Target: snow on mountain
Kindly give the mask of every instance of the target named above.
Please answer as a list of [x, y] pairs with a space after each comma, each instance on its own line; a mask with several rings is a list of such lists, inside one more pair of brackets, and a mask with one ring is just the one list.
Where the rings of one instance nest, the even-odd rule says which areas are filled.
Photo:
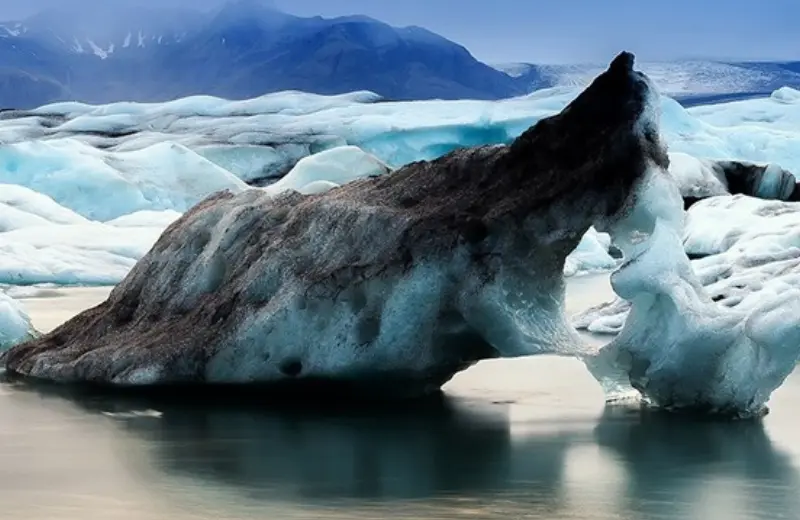
[[[329, 95], [367, 89], [390, 99], [472, 98], [477, 99], [499, 99], [524, 93], [519, 82], [475, 59], [464, 47], [419, 27], [397, 28], [361, 15], [329, 19], [296, 17], [252, 0], [232, 1], [214, 12], [116, 9], [111, 4], [88, 16], [68, 10], [48, 11], [26, 20], [0, 23], [0, 107], [28, 108], [55, 101], [76, 100], [94, 103], [121, 101], [164, 101], [201, 93], [241, 100], [276, 91], [299, 90]], [[32, 88], [37, 81], [51, 88]]]

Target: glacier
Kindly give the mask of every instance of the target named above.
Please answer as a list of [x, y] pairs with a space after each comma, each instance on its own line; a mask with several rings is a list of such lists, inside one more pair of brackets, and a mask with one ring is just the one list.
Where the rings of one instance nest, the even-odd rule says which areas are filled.
[[[315, 299], [280, 326], [281, 309], [301, 304], [266, 278], [284, 272], [271, 266], [250, 281], [259, 290], [280, 292], [278, 307], [237, 325], [232, 350], [222, 349], [204, 362], [172, 355], [148, 365], [133, 351], [115, 352], [117, 363], [93, 379], [120, 384], [147, 384], [179, 379], [230, 382], [295, 379], [296, 358], [282, 364], [252, 357], [302, 352], [301, 377], [360, 376], [376, 368], [394, 381], [413, 375], [424, 393], [480, 358], [553, 352], [582, 358], [612, 399], [633, 389], [655, 406], [747, 415], [762, 413], [770, 394], [788, 374], [796, 360], [800, 246], [797, 232], [800, 192], [794, 172], [800, 171], [800, 93], [784, 87], [768, 98], [689, 108], [658, 94], [652, 85], [636, 131], [655, 127], [669, 152], [642, 172], [627, 214], [592, 220], [555, 263], [560, 277], [610, 271], [618, 299], [570, 318], [561, 313], [559, 282], [519, 283], [517, 268], [501, 275], [496, 286], [481, 293], [474, 305], [504, 300], [505, 309], [483, 306], [465, 327], [466, 309], [435, 323], [415, 322], [415, 313], [442, 305], [429, 291], [448, 291], [454, 275], [433, 264], [417, 264], [404, 282], [381, 281], [365, 292], [386, 292], [393, 337], [378, 337], [376, 351], [366, 357], [347, 343], [357, 336], [379, 334], [385, 327], [347, 314], [354, 311]], [[419, 161], [491, 161], [492, 153], [512, 147], [529, 131], [581, 100], [577, 88], [556, 88], [500, 102], [461, 101], [387, 102], [368, 92], [326, 97], [292, 91], [239, 102], [199, 96], [161, 104], [122, 103], [100, 106], [70, 103], [0, 113], [0, 284], [119, 285], [106, 306], [128, 305], [135, 291], [180, 317], [229, 275], [230, 255], [242, 233], [263, 229], [259, 212], [292, 212], [307, 197], [331, 200], [402, 172], [426, 167]], [[196, 281], [172, 296], [149, 288], [126, 289], [147, 265], [168, 266], [170, 255], [197, 255], [196, 261], [180, 265], [178, 272]], [[54, 379], [89, 379], [83, 365], [70, 365], [68, 351], [27, 358], [13, 350], [11, 369]], [[5, 294], [0, 314], [0, 350], [37, 337], [23, 309]], [[352, 230], [380, 223], [382, 240], [399, 240], [392, 223], [374, 204], [366, 212], [351, 222]], [[342, 232], [330, 217], [320, 218], [313, 236], [330, 237], [313, 246], [327, 253]], [[334, 325], [314, 317], [322, 307], [352, 327], [351, 336], [336, 333], [337, 351], [326, 337]], [[284, 327], [307, 328], [319, 327], [319, 351], [298, 343]], [[616, 336], [600, 351], [583, 343], [574, 328]], [[283, 347], [257, 354], [255, 338], [267, 335]], [[464, 351], [436, 353], [444, 337], [464, 343]], [[410, 346], [404, 338], [433, 331], [437, 339]], [[153, 266], [152, 278], [168, 288], [180, 285]], [[102, 363], [109, 346], [89, 352], [84, 363]], [[135, 321], [159, 321], [154, 312], [133, 310]], [[570, 218], [550, 218], [552, 240], [559, 240], [557, 229]], [[367, 236], [349, 237], [346, 250], [368, 243]], [[346, 202], [328, 207], [331, 215], [347, 216]], [[401, 307], [405, 297], [417, 300], [414, 310]], [[205, 237], [181, 246], [186, 233]], [[104, 342], [89, 336], [88, 345]]]
[[[325, 190], [357, 177], [389, 171], [414, 161], [434, 159], [461, 146], [508, 143], [534, 123], [561, 110], [579, 93], [576, 88], [555, 88], [500, 102], [460, 101], [386, 102], [368, 91], [327, 97], [291, 91], [242, 101], [230, 101], [208, 96], [196, 96], [162, 104], [120, 103], [96, 106], [73, 102], [48, 105], [33, 110], [0, 112], [0, 184], [26, 187], [91, 222], [103, 223], [136, 212], [184, 212], [209, 194], [222, 189], [238, 192], [260, 185], [278, 191], [304, 168], [318, 169], [322, 160], [328, 169], [307, 185], [309, 190]], [[792, 172], [800, 171], [800, 160], [794, 151], [800, 147], [800, 93], [785, 87], [769, 98], [685, 109], [668, 97], [661, 97], [661, 132], [670, 149], [670, 170], [678, 180], [685, 199], [732, 193], [723, 163], [750, 164], [775, 174], [774, 195], [790, 186]], [[122, 255], [99, 248], [65, 243], [74, 231], [66, 230], [60, 243], [66, 254], [34, 244], [36, 231], [3, 236], [12, 226], [7, 207], [0, 206], [6, 214], [0, 228], [0, 248], [6, 261], [0, 265], [0, 282], [85, 284], [118, 283], [155, 240], [157, 226], [163, 231], [173, 218], [131, 238], [136, 255]], [[564, 267], [567, 275], [613, 269], [618, 264], [603, 245], [609, 241], [602, 234], [589, 236]], [[95, 224], [86, 233], [114, 232]], [[800, 199], [800, 191], [789, 196]]]
[[[623, 53], [595, 83], [559, 113], [538, 122], [509, 144], [462, 148], [433, 161], [417, 161], [391, 172], [351, 181], [338, 188], [305, 195], [293, 190], [270, 191], [261, 189], [216, 192], [173, 222], [103, 304], [84, 312], [44, 337], [11, 348], [2, 355], [7, 368], [17, 374], [63, 382], [88, 382], [120, 385], [284, 383], [333, 382], [376, 394], [418, 395], [433, 392], [456, 373], [482, 359], [548, 353], [583, 356], [591, 353], [563, 313], [565, 261], [593, 226], [602, 226], [624, 214], [649, 163], [666, 169], [668, 158], [654, 125], [651, 104], [654, 94], [646, 78], [632, 69], [633, 57]], [[302, 185], [304, 176], [288, 174]]]

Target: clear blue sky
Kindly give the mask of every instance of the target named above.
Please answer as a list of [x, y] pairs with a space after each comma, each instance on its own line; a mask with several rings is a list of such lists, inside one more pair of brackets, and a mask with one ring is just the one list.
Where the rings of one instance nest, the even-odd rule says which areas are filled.
[[[365, 14], [395, 25], [421, 25], [465, 45], [480, 59], [492, 62], [523, 61], [550, 62], [605, 62], [610, 55], [623, 48], [633, 50], [642, 60], [663, 60], [693, 57], [744, 59], [800, 59], [800, 0], [405, 0], [272, 0], [280, 9], [296, 14], [332, 16], [351, 14]], [[0, 18], [13, 18], [26, 15], [44, 6], [73, 5], [77, 8], [99, 3], [114, 4], [121, 2], [152, 6], [185, 5], [204, 8], [220, 4], [222, 0], [0, 0]]]

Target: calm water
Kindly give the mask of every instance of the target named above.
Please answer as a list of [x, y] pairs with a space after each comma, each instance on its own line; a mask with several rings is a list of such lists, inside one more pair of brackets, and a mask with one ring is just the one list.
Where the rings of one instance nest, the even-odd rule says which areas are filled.
[[193, 403], [94, 395], [69, 395], [7, 383], [0, 385], [0, 501], [3, 519], [113, 520], [256, 519], [465, 518], [544, 519], [800, 519], [800, 420], [795, 408], [800, 398], [800, 377], [792, 377], [773, 399], [771, 414], [761, 422], [700, 422], [621, 408], [604, 409], [599, 391], [579, 363], [566, 359], [540, 358], [482, 363], [448, 384], [445, 398], [389, 410], [326, 406], [277, 408], [256, 401], [197, 399]]

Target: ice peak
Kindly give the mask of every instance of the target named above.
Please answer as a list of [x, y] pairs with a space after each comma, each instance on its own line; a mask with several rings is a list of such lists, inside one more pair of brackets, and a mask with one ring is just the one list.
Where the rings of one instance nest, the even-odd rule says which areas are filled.
[[623, 51], [615, 57], [610, 64], [608, 70], [615, 72], [623, 72], [628, 73], [633, 71], [635, 57], [633, 53], [627, 51]]

